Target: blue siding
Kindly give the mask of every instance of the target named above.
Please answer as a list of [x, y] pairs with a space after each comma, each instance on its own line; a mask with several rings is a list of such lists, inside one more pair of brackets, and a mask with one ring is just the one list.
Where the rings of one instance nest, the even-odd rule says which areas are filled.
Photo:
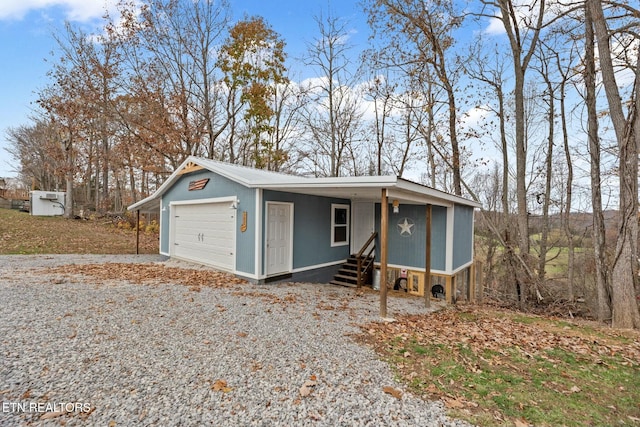
[[[426, 206], [402, 204], [398, 214], [394, 214], [392, 206], [388, 205], [389, 213], [388, 248], [388, 263], [392, 264], [424, 269], [425, 265], [426, 219]], [[446, 267], [446, 241], [447, 207], [432, 206], [431, 269], [445, 271]], [[381, 218], [380, 209], [381, 203], [376, 203], [375, 221], [376, 231], [380, 234], [380, 226]], [[397, 224], [404, 224], [405, 218], [408, 224], [414, 224], [411, 228], [411, 235], [405, 233], [401, 234], [402, 228]], [[376, 261], [379, 261], [379, 251], [376, 251]], [[379, 235], [376, 244], [379, 248], [380, 242]]]
[[[236, 271], [251, 274], [255, 274], [255, 242], [256, 232], [254, 224], [256, 215], [255, 208], [256, 191], [209, 171], [199, 171], [190, 174], [186, 174], [179, 178], [163, 196], [162, 200], [161, 209], [167, 209], [163, 212], [161, 225], [162, 241], [161, 253], [169, 253], [169, 202], [236, 196], [240, 201], [236, 223]], [[189, 182], [204, 178], [210, 179], [204, 189], [196, 191], [188, 191]], [[244, 233], [240, 231], [243, 210], [247, 212], [247, 229]]]
[[455, 205], [454, 210], [454, 217], [453, 256], [453, 270], [472, 261], [473, 253], [473, 219], [474, 209], [471, 207], [460, 205]]
[[[293, 203], [294, 220], [293, 243], [293, 268], [295, 269], [343, 260], [349, 257], [350, 245], [331, 247], [331, 204], [345, 204], [350, 205], [350, 200], [323, 197], [284, 192], [265, 190], [263, 194], [263, 212], [266, 212], [266, 201], [272, 201]], [[266, 233], [266, 227], [265, 218], [263, 218], [263, 232]], [[263, 266], [266, 264], [263, 258]]]

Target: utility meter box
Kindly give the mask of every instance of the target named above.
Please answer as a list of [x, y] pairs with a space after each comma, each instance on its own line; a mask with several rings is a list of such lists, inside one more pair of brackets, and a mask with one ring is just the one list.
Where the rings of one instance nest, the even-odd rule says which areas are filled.
[[30, 213], [34, 216], [60, 216], [64, 214], [65, 207], [66, 193], [64, 192], [36, 191], [30, 191]]

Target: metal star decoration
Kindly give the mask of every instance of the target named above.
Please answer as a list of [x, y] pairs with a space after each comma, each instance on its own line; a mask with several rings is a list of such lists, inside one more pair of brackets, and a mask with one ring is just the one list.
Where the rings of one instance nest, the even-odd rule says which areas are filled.
[[399, 231], [400, 235], [412, 235], [412, 228], [415, 224], [407, 218], [404, 218], [404, 219], [396, 225], [399, 227]]

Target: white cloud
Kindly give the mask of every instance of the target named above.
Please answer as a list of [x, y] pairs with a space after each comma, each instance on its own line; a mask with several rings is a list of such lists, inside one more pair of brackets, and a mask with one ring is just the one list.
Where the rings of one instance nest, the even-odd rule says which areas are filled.
[[481, 106], [476, 106], [463, 113], [461, 120], [463, 128], [467, 131], [475, 129], [483, 125], [486, 121], [490, 120], [494, 113], [489, 105], [479, 105]]
[[36, 11], [47, 11], [52, 8], [59, 8], [64, 14], [66, 20], [82, 22], [103, 16], [106, 10], [113, 11], [118, 0], [22, 0], [14, 1], [3, 0], [0, 4], [0, 20], [13, 19], [23, 19], [29, 12]]
[[505, 34], [505, 30], [504, 25], [501, 19], [501, 12], [498, 10], [496, 10], [495, 17], [488, 19], [488, 25], [483, 32], [489, 35], [498, 35]]

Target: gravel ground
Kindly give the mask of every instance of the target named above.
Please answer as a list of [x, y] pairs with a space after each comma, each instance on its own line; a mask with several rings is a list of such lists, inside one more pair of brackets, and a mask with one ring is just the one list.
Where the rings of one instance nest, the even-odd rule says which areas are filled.
[[[116, 262], [161, 262], [160, 256], [91, 256], [57, 255], [53, 256], [0, 256], [0, 393], [3, 407], [0, 413], [0, 425], [192, 426], [467, 426], [464, 422], [447, 418], [442, 402], [427, 402], [406, 392], [385, 363], [380, 362], [373, 351], [357, 344], [349, 335], [361, 331], [356, 325], [379, 319], [377, 294], [358, 295], [351, 289], [315, 284], [240, 285], [224, 289], [203, 287], [198, 292], [176, 284], [142, 285], [119, 281], [96, 283], [80, 275], [61, 280], [41, 268], [70, 264]], [[389, 314], [425, 312], [420, 298], [389, 298]], [[403, 392], [401, 399], [382, 391], [387, 385]], [[166, 261], [166, 265], [194, 267], [185, 263]]]

